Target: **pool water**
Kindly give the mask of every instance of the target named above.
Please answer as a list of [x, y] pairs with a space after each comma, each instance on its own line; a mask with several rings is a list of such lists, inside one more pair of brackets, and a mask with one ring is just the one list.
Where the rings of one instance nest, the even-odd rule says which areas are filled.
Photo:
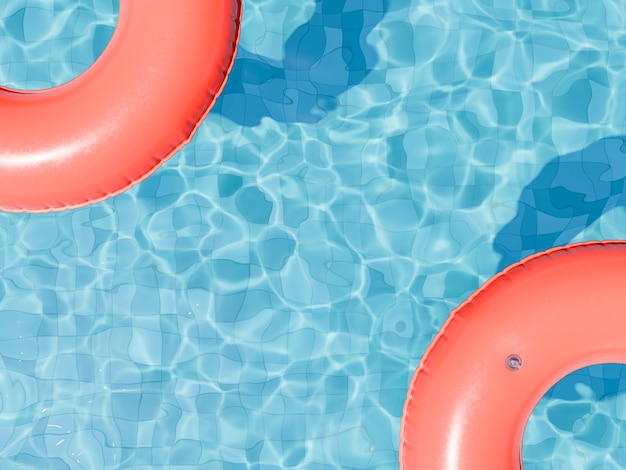
[[[244, 7], [240, 49], [225, 91], [191, 143], [148, 179], [122, 195], [82, 209], [38, 215], [0, 213], [0, 467], [66, 469], [397, 468], [400, 418], [409, 380], [430, 341], [454, 307], [505, 266], [551, 246], [591, 239], [626, 239], [625, 77], [626, 11], [619, 2], [595, 0], [247, 0]], [[626, 466], [626, 369], [619, 365], [599, 365], [573, 373], [558, 383], [536, 408], [524, 436], [524, 469], [612, 469]], [[84, 71], [106, 46], [115, 27], [119, 5], [116, 0], [5, 0], [0, 5], [0, 83], [14, 88], [39, 89], [62, 84]]]

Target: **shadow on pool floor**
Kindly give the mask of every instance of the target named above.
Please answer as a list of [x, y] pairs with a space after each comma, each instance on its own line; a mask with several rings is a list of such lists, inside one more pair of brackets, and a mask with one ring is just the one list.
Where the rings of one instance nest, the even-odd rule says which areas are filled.
[[600, 139], [581, 150], [557, 157], [544, 166], [538, 176], [523, 189], [518, 203], [515, 217], [499, 231], [494, 240], [494, 249], [502, 256], [498, 268], [498, 272], [531, 254], [543, 251], [552, 247], [570, 243], [575, 237], [609, 211], [621, 206], [626, 206], [625, 184], [626, 180], [626, 146], [624, 136]]
[[298, 27], [287, 40], [284, 48], [282, 62], [256, 54], [240, 46], [238, 53], [225, 88], [217, 101], [213, 112], [221, 114], [239, 125], [252, 126], [258, 125], [264, 116], [280, 122], [294, 122], [315, 123], [339, 105], [338, 97], [352, 87], [362, 82], [378, 59], [375, 49], [366, 42], [367, 36], [382, 19], [389, 8], [389, 0], [317, 0], [315, 11], [309, 22]]

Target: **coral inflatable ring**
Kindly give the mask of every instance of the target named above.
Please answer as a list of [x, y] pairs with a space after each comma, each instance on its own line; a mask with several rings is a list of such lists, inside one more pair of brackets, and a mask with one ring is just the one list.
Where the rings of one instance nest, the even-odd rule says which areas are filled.
[[626, 280], [626, 242], [589, 242], [554, 249], [531, 257], [510, 267], [483, 286], [454, 312], [431, 344], [412, 380], [403, 414], [400, 450], [401, 469], [463, 470], [508, 469], [522, 469], [521, 450], [524, 428], [534, 408], [543, 395], [562, 377], [580, 368], [601, 363], [626, 363], [626, 316], [623, 293]]
[[117, 26], [108, 46], [92, 66], [75, 79], [61, 86], [41, 91], [22, 91], [0, 88], [0, 210], [37, 212], [78, 207], [118, 194], [147, 176], [188, 141], [222, 89], [233, 61], [239, 30], [241, 0], [121, 0]]

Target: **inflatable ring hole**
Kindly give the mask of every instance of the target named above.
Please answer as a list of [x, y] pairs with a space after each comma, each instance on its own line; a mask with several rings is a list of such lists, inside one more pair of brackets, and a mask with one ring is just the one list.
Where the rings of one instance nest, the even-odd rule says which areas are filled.
[[26, 2], [26, 0], [10, 0], [0, 11], [0, 86], [14, 90], [25, 91], [34, 91], [57, 87], [74, 79], [90, 67], [102, 53], [108, 44], [116, 27], [120, 0], [106, 0], [102, 1], [88, 0], [66, 0], [51, 2]]
[[524, 429], [522, 451], [524, 469], [553, 468], [554, 462], [560, 462], [561, 468], [568, 469], [611, 469], [626, 468], [626, 455], [624, 451], [625, 438], [623, 434], [626, 427], [626, 365], [615, 363], [605, 363], [579, 369], [563, 377], [546, 392], [534, 408]]
[[515, 354], [508, 355], [505, 361], [505, 364], [508, 370], [512, 371], [516, 371], [520, 369], [522, 366], [522, 359], [519, 355]]

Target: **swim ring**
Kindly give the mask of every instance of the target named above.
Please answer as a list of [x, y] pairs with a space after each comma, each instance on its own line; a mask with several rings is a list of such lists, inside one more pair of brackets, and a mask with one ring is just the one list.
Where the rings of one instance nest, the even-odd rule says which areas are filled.
[[242, 0], [121, 0], [117, 26], [109, 44], [95, 63], [77, 78], [61, 86], [41, 91], [21, 91], [0, 87], [0, 210], [38, 212], [79, 207], [120, 193], [152, 173], [160, 164], [188, 142], [223, 87], [234, 58], [239, 31]]
[[401, 469], [457, 470], [522, 469], [521, 450], [524, 428], [535, 406], [548, 389], [564, 376], [583, 367], [606, 362], [626, 363], [626, 312], [624, 298], [626, 279], [626, 241], [607, 241], [582, 243], [554, 249], [530, 257], [508, 268], [488, 282], [453, 312], [427, 350], [411, 382], [402, 418], [400, 453]]

